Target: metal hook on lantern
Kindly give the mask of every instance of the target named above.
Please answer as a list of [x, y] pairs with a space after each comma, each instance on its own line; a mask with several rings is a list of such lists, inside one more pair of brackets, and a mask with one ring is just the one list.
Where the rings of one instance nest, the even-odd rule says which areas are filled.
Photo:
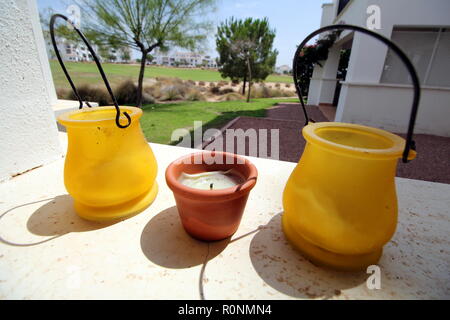
[[[80, 103], [79, 109], [83, 109], [83, 101], [76, 88], [65, 66], [58, 49], [55, 38], [54, 29], [54, 25], [57, 18], [61, 18], [68, 22], [78, 34], [86, 45], [92, 56], [95, 62], [103, 80], [108, 92], [112, 99], [114, 106], [116, 110], [116, 115], [115, 119], [116, 125], [120, 128], [127, 128], [131, 123], [131, 118], [127, 112], [123, 112], [124, 116], [128, 119], [128, 123], [125, 125], [120, 124], [120, 114], [121, 112], [116, 99], [104, 72], [100, 62], [95, 52], [90, 44], [84, 35], [72, 22], [69, 18], [61, 14], [55, 14], [51, 16], [50, 25], [50, 34], [54, 50], [59, 63], [75, 95]], [[86, 100], [85, 104], [89, 107], [92, 107]]]
[[375, 32], [358, 26], [342, 24], [334, 25], [326, 26], [316, 30], [306, 37], [298, 47], [295, 54], [293, 62], [293, 78], [296, 89], [305, 117], [305, 125], [308, 125], [309, 121], [314, 122], [313, 120], [309, 118], [303, 99], [301, 86], [298, 80], [298, 67], [301, 51], [307, 43], [309, 41], [314, 37], [324, 32], [335, 30], [350, 30], [360, 32], [375, 38], [387, 45], [391, 50], [395, 52], [406, 67], [411, 77], [413, 86], [414, 94], [410, 116], [405, 146], [402, 158], [402, 160], [405, 164], [409, 162], [408, 158], [410, 150], [416, 150], [415, 143], [412, 138], [420, 99], [420, 93], [421, 91], [419, 79], [416, 71], [412, 63], [403, 51], [393, 42], [387, 38]]

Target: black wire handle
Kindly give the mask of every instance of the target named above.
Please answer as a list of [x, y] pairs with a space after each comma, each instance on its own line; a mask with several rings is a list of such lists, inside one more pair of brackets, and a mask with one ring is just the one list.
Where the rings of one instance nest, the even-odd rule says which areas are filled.
[[293, 78], [297, 93], [299, 97], [303, 110], [306, 121], [305, 125], [308, 125], [309, 121], [314, 122], [313, 120], [309, 118], [307, 112], [303, 99], [302, 92], [298, 79], [298, 65], [301, 51], [310, 39], [321, 33], [333, 30], [351, 30], [360, 32], [373, 37], [379, 40], [385, 44], [398, 55], [401, 60], [405, 65], [411, 77], [414, 91], [414, 95], [408, 128], [407, 136], [404, 150], [402, 160], [405, 164], [409, 162], [408, 157], [410, 150], [416, 150], [415, 143], [413, 139], [412, 140], [414, 130], [415, 122], [419, 105], [421, 89], [419, 79], [416, 71], [412, 63], [406, 55], [397, 45], [387, 38], [379, 34], [367, 29], [358, 26], [342, 24], [337, 25], [331, 25], [320, 28], [308, 35], [298, 47], [294, 57], [293, 66]]
[[[105, 85], [112, 99], [114, 106], [116, 110], [116, 115], [115, 119], [116, 125], [120, 128], [127, 128], [131, 123], [131, 118], [127, 112], [122, 112], [128, 120], [128, 123], [125, 125], [120, 124], [120, 108], [115, 97], [108, 81], [102, 67], [100, 62], [95, 52], [82, 32], [65, 16], [61, 14], [55, 14], [51, 16], [50, 25], [50, 33], [53, 46], [55, 53], [63, 71], [72, 88], [73, 91], [80, 103], [79, 109], [83, 109], [83, 101], [76, 88], [64, 64], [58, 49], [55, 38], [54, 29], [54, 25], [57, 18], [61, 18], [67, 21], [71, 25], [81, 38], [86, 45], [92, 56], [101, 75]], [[86, 105], [91, 108], [91, 105], [86, 100]]]

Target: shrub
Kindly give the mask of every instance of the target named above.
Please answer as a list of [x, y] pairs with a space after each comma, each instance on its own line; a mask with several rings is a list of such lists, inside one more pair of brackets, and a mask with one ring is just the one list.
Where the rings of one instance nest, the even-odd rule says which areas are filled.
[[225, 88], [221, 90], [220, 90], [219, 94], [223, 95], [226, 94], [234, 92], [235, 91], [231, 88]]
[[286, 83], [285, 87], [288, 88], [290, 88], [292, 86], [288, 83]]
[[168, 85], [170, 86], [163, 87], [161, 90], [161, 96], [159, 99], [162, 101], [167, 101], [182, 100], [183, 98], [183, 93], [177, 85]]
[[280, 83], [276, 83], [275, 86], [276, 88], [280, 88], [281, 86], [281, 84]]
[[[98, 102], [99, 106], [103, 106], [112, 105], [112, 101], [106, 89], [101, 87], [89, 84], [81, 84], [77, 89], [78, 92], [83, 101], [94, 102]], [[79, 100], [72, 91], [68, 97], [71, 100]]]
[[269, 96], [267, 97], [283, 97], [283, 93], [282, 90], [278, 89], [269, 89], [269, 94], [268, 94]]
[[289, 91], [288, 90], [272, 89], [265, 86], [263, 86], [256, 88], [252, 88], [251, 94], [251, 98], [264, 98], [283, 97], [291, 97], [296, 95], [295, 92]]
[[206, 99], [202, 93], [198, 90], [193, 88], [187, 93], [185, 99], [189, 101], [202, 101], [206, 100]]
[[118, 85], [114, 91], [115, 96], [117, 101], [119, 105], [134, 104], [136, 104], [137, 100], [137, 87], [132, 80], [125, 80]]
[[158, 82], [157, 84], [150, 86], [145, 86], [143, 90], [144, 92], [145, 93], [155, 98], [155, 99], [159, 99], [161, 96], [162, 95], [161, 90], [161, 86]]
[[235, 92], [231, 92], [224, 95], [219, 98], [219, 101], [234, 101], [241, 100], [245, 99], [243, 95], [240, 94]]
[[270, 89], [264, 86], [259, 86], [261, 87], [252, 87], [250, 95], [251, 98], [269, 98], [270, 96]]
[[151, 95], [145, 92], [143, 92], [142, 99], [142, 104], [154, 104], [156, 102], [155, 98]]
[[187, 80], [186, 83], [190, 85], [195, 86], [196, 84], [196, 82], [192, 80]]
[[188, 81], [184, 82], [178, 79], [174, 78], [169, 78], [157, 82], [153, 85], [144, 87], [144, 91], [152, 97], [158, 100], [165, 101], [180, 100], [184, 99], [191, 90], [196, 87], [191, 85]]
[[282, 91], [283, 97], [292, 97], [297, 96], [297, 93], [295, 91], [283, 90]]
[[205, 82], [203, 81], [199, 81], [198, 84], [200, 86], [205, 86]]
[[157, 82], [164, 82], [172, 80], [170, 79], [172, 78], [164, 77], [157, 77], [155, 78]]
[[220, 87], [216, 86], [210, 88], [210, 92], [213, 94], [218, 95], [220, 94]]
[[209, 85], [210, 89], [211, 88], [216, 86], [214, 82], [210, 82]]
[[69, 99], [71, 92], [71, 90], [66, 88], [57, 88], [56, 90], [57, 98], [60, 99]]
[[178, 91], [180, 95], [184, 97], [192, 88], [192, 86], [184, 84], [183, 85], [177, 84], [175, 85], [174, 85]]
[[218, 84], [219, 87], [228, 85], [228, 82], [226, 81], [220, 81]]
[[[137, 101], [137, 87], [132, 80], [126, 80], [121, 83], [115, 88], [113, 88], [113, 92], [119, 105], [136, 105]], [[105, 89], [97, 87], [91, 87], [88, 95], [91, 100], [87, 100], [89, 101], [98, 102], [100, 106], [109, 105], [113, 104], [111, 100], [109, 95]], [[145, 104], [154, 103], [155, 101], [151, 93], [147, 92], [144, 89], [142, 97], [142, 103]]]

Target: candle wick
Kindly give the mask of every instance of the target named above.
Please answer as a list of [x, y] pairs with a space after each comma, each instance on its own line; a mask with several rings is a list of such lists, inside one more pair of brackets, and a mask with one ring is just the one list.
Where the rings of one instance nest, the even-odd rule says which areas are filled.
[[210, 190], [213, 190], [213, 183], [211, 183], [210, 186]]

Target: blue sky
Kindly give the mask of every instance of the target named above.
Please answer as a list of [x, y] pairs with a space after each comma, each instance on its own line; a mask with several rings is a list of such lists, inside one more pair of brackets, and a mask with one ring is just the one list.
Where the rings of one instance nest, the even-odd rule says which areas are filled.
[[[323, 3], [332, 1], [310, 0], [218, 0], [217, 11], [210, 14], [210, 17], [216, 25], [222, 21], [232, 16], [239, 18], [253, 17], [258, 18], [268, 17], [271, 27], [276, 29], [276, 37], [274, 43], [274, 47], [280, 52], [277, 61], [277, 67], [284, 64], [291, 65], [293, 56], [297, 45], [311, 32], [320, 27], [321, 9], [322, 2]], [[59, 12], [64, 13], [68, 5], [73, 2], [69, 0], [36, 0], [40, 9], [50, 7]], [[212, 33], [208, 42], [209, 46], [208, 53], [213, 56], [217, 56], [215, 50], [214, 33]]]

